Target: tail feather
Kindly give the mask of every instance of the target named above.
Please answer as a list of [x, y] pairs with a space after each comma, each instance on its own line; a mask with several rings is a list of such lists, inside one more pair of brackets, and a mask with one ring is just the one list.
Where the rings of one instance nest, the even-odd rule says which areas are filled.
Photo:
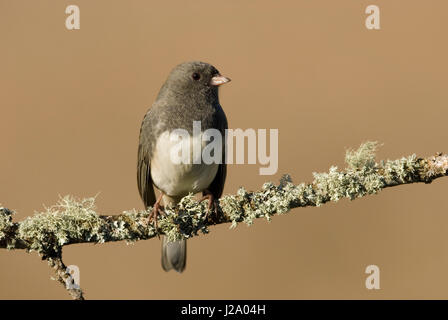
[[179, 273], [183, 272], [186, 266], [186, 252], [187, 248], [186, 244], [186, 240], [182, 240], [173, 242], [169, 242], [166, 237], [163, 237], [162, 242], [162, 261], [161, 259], [163, 269], [166, 271], [173, 269]]

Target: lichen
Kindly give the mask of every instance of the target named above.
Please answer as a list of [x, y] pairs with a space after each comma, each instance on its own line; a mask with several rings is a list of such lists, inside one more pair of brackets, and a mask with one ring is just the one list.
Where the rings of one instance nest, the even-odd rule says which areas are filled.
[[4, 240], [7, 235], [9, 229], [13, 227], [14, 223], [12, 221], [12, 216], [14, 212], [6, 208], [2, 207], [0, 207], [0, 241]]
[[368, 141], [362, 144], [361, 144], [359, 148], [355, 150], [350, 149], [346, 151], [345, 160], [348, 166], [348, 171], [364, 171], [376, 168], [375, 155], [376, 151], [378, 147], [378, 142], [372, 141]]
[[[25, 249], [38, 252], [57, 271], [57, 279], [64, 284], [66, 273], [61, 254], [63, 245], [86, 242], [100, 243], [110, 241], [125, 241], [129, 243], [163, 234], [171, 241], [190, 238], [201, 233], [208, 233], [210, 224], [230, 222], [230, 227], [234, 229], [240, 221], [251, 226], [255, 219], [263, 218], [270, 222], [273, 215], [283, 214], [296, 207], [319, 206], [327, 202], [346, 198], [351, 200], [378, 192], [384, 188], [401, 184], [420, 182], [428, 183], [437, 178], [448, 174], [448, 155], [442, 153], [424, 160], [413, 155], [396, 160], [375, 162], [375, 152], [378, 146], [377, 142], [365, 142], [357, 150], [347, 150], [345, 157], [347, 168], [340, 170], [334, 165], [325, 173], [313, 173], [314, 179], [311, 183], [302, 183], [295, 185], [289, 175], [283, 175], [278, 186], [271, 182], [264, 183], [260, 191], [252, 192], [240, 187], [235, 195], [226, 195], [219, 199], [218, 214], [211, 218], [214, 212], [209, 212], [208, 201], [199, 201], [191, 194], [183, 198], [175, 207], [169, 205], [163, 209], [164, 213], [155, 221], [149, 222], [149, 217], [152, 211], [152, 207], [139, 211], [134, 209], [118, 215], [100, 216], [95, 211], [95, 197], [79, 200], [71, 196], [62, 197], [57, 204], [20, 222], [12, 223], [13, 212], [0, 206], [0, 247], [11, 249]], [[76, 298], [82, 298], [82, 290], [68, 290]]]
[[422, 165], [414, 153], [413, 155], [396, 160], [389, 160], [385, 162], [382, 166], [384, 169], [384, 177], [386, 184], [391, 185], [405, 183], [409, 182], [418, 181], [423, 178], [419, 174], [422, 168]]
[[[250, 192], [241, 187], [235, 195], [225, 195], [219, 201], [219, 212], [221, 216], [217, 222], [230, 222], [233, 229], [240, 221], [250, 226], [255, 219], [262, 218], [270, 221], [273, 215], [287, 213], [291, 208], [303, 206], [319, 206], [329, 201], [338, 201], [344, 198], [352, 200], [367, 195], [376, 193], [385, 187], [398, 184], [425, 181], [434, 176], [445, 174], [448, 169], [448, 156], [439, 155], [428, 160], [418, 158], [414, 155], [396, 160], [389, 160], [376, 163], [375, 152], [378, 146], [377, 142], [365, 142], [357, 150], [347, 150], [345, 158], [348, 167], [341, 171], [335, 166], [330, 167], [329, 172], [313, 173], [314, 179], [311, 183], [294, 185], [289, 175], [283, 176], [278, 186], [271, 182], [264, 183], [260, 191]], [[62, 246], [69, 243], [118, 241], [124, 240], [130, 243], [138, 240], [151, 238], [158, 234], [163, 234], [171, 241], [187, 239], [200, 233], [208, 233], [210, 222], [207, 201], [200, 202], [191, 194], [182, 199], [176, 207], [168, 206], [164, 208], [164, 214], [158, 217], [157, 230], [155, 222], [149, 223], [148, 218], [153, 208], [141, 211], [131, 210], [116, 216], [99, 216], [95, 211], [95, 198], [78, 200], [71, 196], [66, 196], [60, 199], [57, 205], [48, 208], [44, 211], [26, 219], [19, 224], [18, 237], [29, 245], [29, 250], [35, 250], [43, 254], [58, 253]], [[6, 231], [13, 226], [11, 212], [0, 207], [0, 241], [6, 236]]]
[[193, 194], [189, 194], [180, 201], [176, 207], [170, 206], [165, 207], [164, 214], [161, 218], [159, 224], [160, 229], [165, 236], [167, 237], [168, 241], [175, 241], [190, 238], [201, 233], [206, 234], [209, 232], [207, 219], [207, 215], [211, 215], [215, 213], [208, 211], [208, 203], [204, 201], [202, 202], [196, 200]]
[[[376, 193], [387, 186], [423, 180], [422, 172], [432, 170], [433, 176], [447, 170], [447, 158], [434, 158], [431, 163], [423, 161], [414, 155], [396, 160], [387, 160], [378, 164], [375, 160], [375, 152], [378, 146], [377, 142], [365, 142], [357, 150], [347, 150], [345, 158], [348, 167], [341, 171], [335, 166], [330, 167], [329, 172], [313, 173], [314, 178], [313, 183], [294, 185], [289, 175], [283, 176], [279, 185], [269, 182], [265, 183], [259, 192], [250, 192], [243, 188], [239, 189], [235, 195], [226, 195], [219, 200], [221, 217], [221, 222], [231, 222], [231, 229], [241, 222], [251, 226], [255, 219], [262, 218], [270, 221], [273, 215], [286, 213], [292, 208], [302, 206], [319, 206], [329, 201], [338, 201], [344, 198], [353, 199]], [[117, 241], [124, 240], [130, 243], [138, 240], [150, 238], [158, 234], [163, 234], [171, 241], [187, 239], [200, 233], [208, 233], [209, 222], [207, 217], [208, 207], [207, 201], [200, 202], [191, 194], [182, 199], [176, 207], [164, 207], [164, 214], [158, 218], [157, 229], [154, 223], [147, 223], [152, 207], [142, 211], [132, 210], [116, 216], [99, 216], [95, 211], [95, 198], [78, 200], [69, 195], [61, 198], [57, 205], [48, 208], [44, 211], [28, 218], [19, 225], [18, 237], [29, 244], [29, 249], [45, 254], [58, 252], [62, 246], [68, 243]], [[12, 226], [11, 215], [3, 209], [0, 215], [0, 241], [5, 235], [4, 230]]]
[[60, 248], [71, 240], [91, 242], [105, 242], [103, 229], [108, 225], [104, 222], [95, 211], [95, 198], [87, 198], [79, 201], [71, 196], [66, 196], [61, 198], [57, 204], [48, 208], [43, 212], [27, 218], [20, 224], [18, 232], [19, 237], [29, 243], [29, 250], [38, 252], [44, 254], [53, 254], [59, 252]]
[[129, 244], [142, 239], [146, 239], [157, 233], [154, 225], [148, 224], [149, 211], [138, 211], [134, 209], [133, 210], [125, 211], [120, 215], [116, 216], [111, 226], [109, 226], [109, 231], [106, 237], [109, 237], [115, 241], [125, 240]]
[[437, 177], [437, 176], [446, 174], [448, 171], [448, 155], [440, 153], [437, 153], [436, 155], [430, 158], [426, 165], [427, 165], [427, 174], [428, 178]]

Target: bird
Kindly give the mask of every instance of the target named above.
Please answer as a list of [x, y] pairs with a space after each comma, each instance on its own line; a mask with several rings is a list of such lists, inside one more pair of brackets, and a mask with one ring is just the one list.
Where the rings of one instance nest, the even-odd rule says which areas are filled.
[[[224, 76], [211, 64], [199, 61], [191, 61], [182, 63], [174, 67], [163, 84], [154, 102], [145, 115], [141, 125], [139, 137], [137, 169], [137, 183], [140, 196], [146, 208], [153, 206], [149, 219], [157, 222], [157, 217], [163, 212], [161, 202], [165, 205], [176, 205], [185, 196], [191, 193], [202, 193], [202, 201], [207, 199], [209, 212], [216, 207], [216, 202], [222, 195], [226, 178], [227, 170], [225, 160], [225, 140], [222, 144], [222, 162], [207, 164], [202, 161], [174, 162], [170, 160], [170, 148], [174, 145], [169, 135], [173, 130], [182, 129], [188, 132], [191, 145], [199, 143], [203, 148], [208, 142], [192, 135], [194, 121], [200, 121], [202, 133], [208, 129], [217, 129], [223, 138], [228, 125], [225, 113], [219, 102], [218, 89], [221, 85], [229, 82], [230, 78]], [[185, 240], [170, 242], [162, 235], [162, 257], [161, 262], [163, 270], [168, 271], [172, 269], [180, 273], [184, 271], [186, 264], [187, 245]], [[154, 187], [161, 192], [156, 200]], [[189, 148], [191, 153], [194, 148]]]

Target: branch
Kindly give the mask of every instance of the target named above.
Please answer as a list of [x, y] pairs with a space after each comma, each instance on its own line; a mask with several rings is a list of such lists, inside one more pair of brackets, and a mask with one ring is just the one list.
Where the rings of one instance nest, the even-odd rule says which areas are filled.
[[[251, 225], [256, 218], [264, 218], [271, 220], [272, 215], [285, 213], [294, 207], [319, 206], [330, 201], [337, 201], [342, 198], [354, 199], [374, 194], [387, 187], [420, 182], [431, 183], [434, 179], [448, 175], [448, 155], [439, 153], [430, 158], [418, 158], [414, 155], [396, 160], [375, 162], [376, 141], [362, 144], [357, 150], [347, 150], [345, 159], [348, 167], [341, 171], [333, 165], [327, 173], [313, 173], [314, 181], [310, 183], [293, 184], [289, 176], [285, 175], [278, 186], [271, 183], [265, 183], [260, 191], [250, 192], [241, 187], [235, 195], [226, 195], [219, 200], [218, 215], [207, 215], [207, 203], [198, 201], [191, 195], [184, 197], [176, 207], [165, 207], [165, 215], [158, 220], [157, 230], [154, 224], [148, 224], [148, 217], [152, 208], [140, 211], [134, 209], [118, 215], [98, 215], [95, 211], [95, 198], [78, 200], [70, 196], [65, 196], [55, 205], [20, 222], [12, 222], [13, 211], [0, 206], [0, 248], [13, 249], [24, 249], [29, 252], [35, 251], [56, 270], [57, 280], [65, 285], [66, 267], [62, 261], [62, 248], [67, 245], [82, 243], [100, 243], [116, 241], [132, 242], [149, 239], [164, 233], [170, 241], [186, 239], [209, 231], [208, 226], [230, 222], [233, 228], [240, 222]], [[67, 289], [75, 299], [84, 299], [81, 289]]]

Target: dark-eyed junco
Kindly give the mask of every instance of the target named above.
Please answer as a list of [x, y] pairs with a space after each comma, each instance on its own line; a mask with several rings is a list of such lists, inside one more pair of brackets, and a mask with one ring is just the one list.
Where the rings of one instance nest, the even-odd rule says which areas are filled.
[[[192, 145], [196, 143], [193, 133], [193, 121], [200, 121], [201, 131], [213, 128], [219, 130], [224, 140], [227, 120], [218, 98], [218, 86], [231, 80], [219, 74], [216, 68], [209, 64], [202, 62], [194, 61], [180, 64], [173, 69], [160, 90], [155, 102], [144, 117], [140, 131], [138, 155], [137, 176], [139, 192], [146, 207], [153, 206], [152, 218], [156, 220], [161, 207], [160, 203], [163, 198], [164, 205], [178, 203], [181, 198], [189, 194], [202, 192], [205, 198], [209, 199], [209, 210], [214, 201], [220, 198], [222, 194], [226, 177], [225, 150], [225, 140], [222, 144], [222, 162], [207, 164], [202, 161], [190, 161], [186, 163], [173, 162], [170, 156], [171, 148], [173, 144], [170, 134], [173, 130], [184, 129], [189, 133]], [[173, 269], [181, 273], [186, 267], [186, 240], [168, 242], [164, 236], [162, 244], [162, 266], [165, 271]], [[156, 201], [153, 185], [162, 192]], [[201, 146], [207, 143], [199, 139]]]

